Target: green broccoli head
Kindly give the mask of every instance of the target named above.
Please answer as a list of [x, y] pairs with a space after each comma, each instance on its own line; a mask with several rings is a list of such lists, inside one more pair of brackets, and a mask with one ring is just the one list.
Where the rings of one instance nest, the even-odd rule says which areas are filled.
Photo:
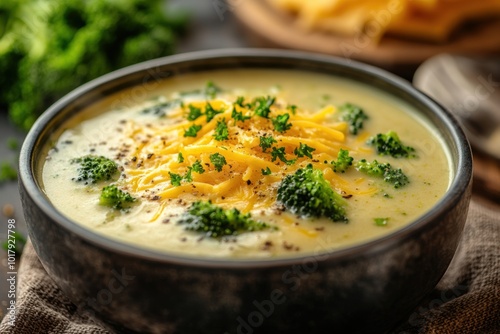
[[347, 103], [339, 107], [340, 116], [340, 120], [347, 122], [349, 125], [349, 132], [352, 134], [357, 135], [359, 131], [363, 128], [364, 121], [368, 119], [368, 117], [363, 110], [363, 109], [355, 105]]
[[293, 213], [306, 217], [326, 217], [336, 222], [347, 222], [346, 212], [345, 208], [346, 204], [345, 200], [331, 188], [330, 184], [325, 179], [321, 170], [314, 169], [310, 163], [307, 167], [299, 169], [293, 174], [285, 177], [279, 185], [277, 198], [285, 207]]
[[206, 236], [213, 238], [219, 238], [225, 236], [235, 236], [243, 233], [262, 230], [271, 228], [271, 226], [262, 222], [253, 220], [249, 213], [245, 214], [241, 213], [238, 209], [234, 208], [230, 209], [225, 209], [213, 204], [209, 201], [198, 201], [193, 203], [185, 213], [178, 219], [178, 224], [185, 225], [185, 229], [189, 231], [193, 231], [206, 234]]
[[356, 169], [368, 175], [383, 178], [384, 181], [393, 185], [397, 189], [402, 187], [406, 185], [410, 182], [408, 178], [401, 169], [395, 169], [388, 163], [379, 163], [376, 159], [372, 162], [362, 159], [355, 164]]
[[339, 173], [345, 173], [345, 172], [353, 163], [353, 158], [349, 156], [349, 152], [348, 150], [340, 149], [338, 156], [336, 161], [332, 161], [333, 168], [334, 172]]
[[111, 207], [115, 209], [119, 209], [119, 210], [128, 208], [137, 200], [126, 192], [121, 190], [115, 185], [108, 185], [103, 188], [100, 196], [99, 203], [101, 205]]
[[167, 55], [172, 53], [176, 34], [182, 30], [186, 21], [186, 15], [166, 16], [162, 0], [125, 0], [121, 1], [101, 0], [80, 1], [76, 0], [46, 1], [29, 0], [25, 1], [14, 0], [9, 2], [8, 6], [0, 5], [0, 71], [4, 79], [0, 78], [0, 101], [5, 102], [14, 123], [27, 130], [42, 111], [53, 102], [80, 85], [113, 70], [142, 61]]
[[397, 133], [393, 131], [390, 131], [385, 134], [378, 134], [375, 136], [370, 138], [367, 143], [375, 147], [379, 155], [389, 155], [395, 158], [401, 158], [416, 157], [415, 153], [415, 149], [409, 146], [405, 146], [401, 141]]
[[118, 172], [118, 168], [117, 164], [113, 161], [103, 156], [88, 155], [82, 157], [70, 160], [72, 161], [70, 162], [79, 164], [78, 170], [78, 176], [72, 179], [75, 181], [80, 182], [85, 182], [85, 184], [92, 183], [96, 183], [100, 181], [104, 181], [109, 180]]

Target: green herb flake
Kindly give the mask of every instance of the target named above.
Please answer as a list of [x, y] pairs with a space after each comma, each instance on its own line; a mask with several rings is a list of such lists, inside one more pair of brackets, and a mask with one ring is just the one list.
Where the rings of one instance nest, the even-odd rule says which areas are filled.
[[270, 175], [272, 172], [270, 168], [268, 167], [265, 168], [267, 169], [261, 169], [262, 175]]
[[222, 89], [216, 85], [211, 81], [207, 81], [206, 86], [204, 92], [205, 96], [206, 96], [212, 99], [216, 98], [217, 94], [223, 91], [222, 90]]
[[286, 113], [285, 114], [279, 115], [275, 118], [271, 119], [275, 130], [281, 133], [283, 133], [290, 129], [292, 125], [291, 123], [288, 123], [290, 116], [290, 114]]
[[303, 157], [305, 156], [312, 159], [312, 151], [313, 153], [316, 149], [309, 146], [300, 142], [298, 148], [295, 148], [294, 153], [296, 155], [299, 157]]
[[206, 121], [209, 122], [218, 114], [223, 113], [223, 111], [214, 109], [210, 103], [207, 103], [205, 109]]
[[272, 150], [271, 154], [273, 163], [276, 159], [280, 159], [280, 160], [288, 165], [291, 165], [295, 163], [296, 161], [296, 159], [292, 159], [290, 160], [286, 159], [285, 147], [281, 147], [279, 148], [273, 147]]
[[275, 103], [275, 97], [271, 97], [270, 96], [266, 97], [257, 97], [253, 100], [252, 105], [253, 108], [254, 106], [254, 113], [260, 117], [269, 118], [270, 110], [271, 106]]
[[243, 108], [244, 106], [244, 102], [245, 98], [243, 96], [239, 96], [233, 104], [239, 106]]
[[233, 108], [233, 110], [231, 116], [235, 121], [235, 122], [239, 121], [243, 122], [251, 118], [251, 116], [247, 116], [243, 115], [243, 113], [236, 110], [236, 108]]
[[260, 141], [259, 146], [263, 149], [261, 150], [265, 153], [268, 148], [271, 148], [274, 143], [278, 143], [277, 142], [272, 136], [260, 136], [259, 139]]
[[180, 186], [183, 178], [181, 175], [170, 172], [169, 171], [169, 175], [171, 179], [171, 184], [174, 186]]
[[183, 163], [184, 162], [184, 158], [181, 152], [179, 152], [178, 155], [178, 161], [179, 163]]
[[185, 137], [196, 137], [198, 132], [201, 130], [202, 126], [200, 125], [192, 125], [185, 131], [184, 136]]
[[388, 225], [389, 218], [374, 218], [375, 225], [383, 227]]
[[201, 109], [196, 107], [191, 104], [188, 105], [189, 111], [187, 118], [189, 121], [193, 121], [197, 119], [203, 115], [203, 114]]
[[190, 166], [187, 171], [185, 176], [182, 178], [187, 182], [191, 182], [193, 181], [192, 176], [192, 167]]
[[197, 160], [192, 166], [192, 170], [197, 173], [202, 174], [206, 171], [205, 170], [202, 165], [200, 160]]
[[219, 153], [214, 153], [209, 156], [210, 160], [215, 167], [215, 169], [219, 172], [222, 170], [223, 166], [227, 164], [225, 157]]
[[218, 120], [217, 123], [214, 134], [213, 135], [217, 141], [221, 141], [229, 139], [228, 128], [224, 117], [222, 120]]
[[288, 110], [294, 115], [296, 114], [297, 110], [298, 107], [295, 105], [289, 105], [285, 108]]

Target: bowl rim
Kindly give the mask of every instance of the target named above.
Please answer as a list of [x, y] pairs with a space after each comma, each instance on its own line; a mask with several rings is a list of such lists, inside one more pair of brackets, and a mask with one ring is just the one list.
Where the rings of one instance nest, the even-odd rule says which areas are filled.
[[[410, 82], [382, 69], [360, 62], [338, 57], [307, 52], [276, 49], [237, 48], [198, 51], [159, 58], [126, 67], [101, 76], [73, 90], [50, 106], [36, 121], [25, 138], [19, 155], [19, 182], [36, 206], [54, 222], [67, 231], [76, 235], [88, 243], [102, 249], [128, 257], [165, 264], [172, 264], [211, 268], [237, 269], [246, 268], [261, 268], [291, 265], [308, 261], [345, 261], [356, 258], [361, 258], [361, 254], [375, 254], [401, 241], [411, 237], [413, 233], [427, 228], [445, 212], [449, 211], [458, 203], [470, 184], [472, 177], [472, 156], [469, 143], [459, 124], [451, 113], [425, 94], [413, 86]], [[212, 60], [226, 57], [237, 58], [274, 58], [318, 64], [325, 63], [367, 75], [383, 81], [393, 87], [410, 95], [431, 110], [448, 130], [458, 150], [456, 173], [445, 195], [428, 211], [407, 225], [381, 237], [343, 248], [311, 253], [298, 254], [298, 256], [257, 259], [225, 258], [206, 258], [152, 249], [131, 244], [107, 237], [91, 230], [71, 220], [57, 210], [50, 202], [37, 183], [34, 168], [35, 147], [43, 147], [46, 143], [40, 143], [40, 136], [52, 119], [68, 105], [105, 84], [131, 74], [147, 71], [152, 68], [187, 62]], [[298, 65], [297, 70], [305, 70]]]

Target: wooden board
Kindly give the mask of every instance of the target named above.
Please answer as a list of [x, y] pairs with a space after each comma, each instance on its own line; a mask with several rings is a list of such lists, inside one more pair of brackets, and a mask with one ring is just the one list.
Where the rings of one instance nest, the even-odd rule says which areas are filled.
[[500, 54], [500, 20], [475, 25], [463, 30], [448, 43], [442, 44], [435, 44], [392, 37], [385, 37], [378, 43], [371, 41], [365, 36], [346, 37], [320, 32], [307, 32], [300, 29], [295, 25], [292, 17], [276, 10], [270, 6], [263, 0], [240, 1], [232, 9], [240, 21], [252, 34], [261, 46], [277, 47], [324, 53], [370, 63], [386, 68], [409, 66], [415, 67], [428, 58], [439, 53], [482, 54]]

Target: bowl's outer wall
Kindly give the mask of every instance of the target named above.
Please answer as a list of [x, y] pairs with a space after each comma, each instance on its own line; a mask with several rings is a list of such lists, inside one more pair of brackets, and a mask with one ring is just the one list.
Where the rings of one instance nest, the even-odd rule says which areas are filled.
[[[94, 82], [67, 96], [49, 110], [35, 125], [23, 147], [20, 163], [20, 192], [30, 237], [44, 267], [52, 278], [79, 308], [119, 328], [141, 332], [174, 333], [251, 333], [289, 331], [354, 333], [383, 332], [411, 313], [421, 299], [432, 290], [443, 274], [455, 252], [466, 217], [471, 194], [471, 159], [469, 145], [454, 120], [422, 96], [415, 98], [418, 93], [399, 87], [402, 83], [384, 79], [385, 73], [369, 67], [359, 70], [345, 62], [326, 57], [275, 51], [212, 53], [158, 60], [131, 70], [126, 70]], [[449, 193], [431, 212], [407, 228], [369, 244], [329, 254], [319, 253], [294, 260], [279, 260], [265, 264], [249, 262], [245, 265], [225, 262], [203, 265], [203, 261], [186, 261], [153, 252], [136, 251], [132, 246], [123, 245], [96, 235], [67, 220], [56, 211], [37, 187], [37, 177], [41, 162], [41, 152], [51, 133], [64, 120], [98, 97], [132, 84], [144, 82], [146, 74], [150, 80], [186, 72], [242, 66], [294, 68], [335, 74], [377, 86], [415, 104], [443, 132], [443, 139], [449, 146], [455, 171], [457, 176]]]

